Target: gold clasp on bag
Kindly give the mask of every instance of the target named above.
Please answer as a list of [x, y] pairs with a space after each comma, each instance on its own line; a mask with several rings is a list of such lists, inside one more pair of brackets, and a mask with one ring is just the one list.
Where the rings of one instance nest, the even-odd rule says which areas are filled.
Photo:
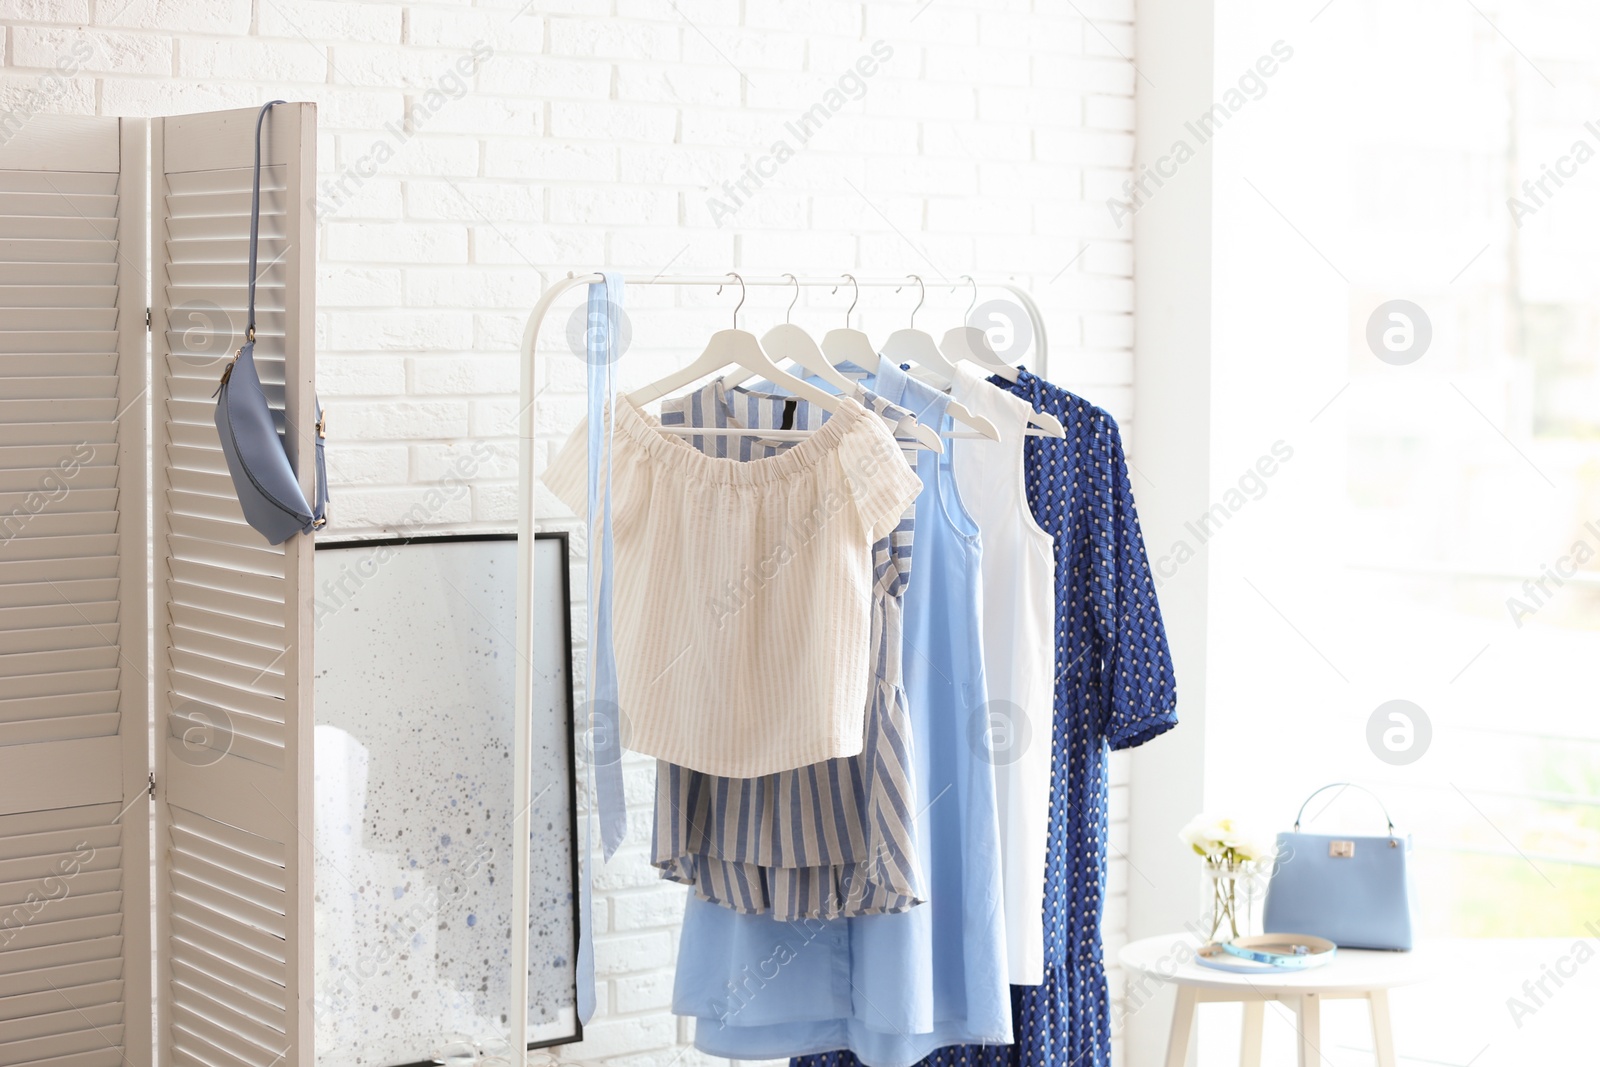
[[1352, 858], [1355, 850], [1355, 843], [1351, 840], [1335, 840], [1330, 842], [1328, 855], [1332, 858]]
[[242, 348], [237, 350], [234, 356], [225, 367], [220, 379], [217, 389], [212, 395], [214, 399], [220, 392], [223, 386], [227, 384], [235, 365], [242, 356]]

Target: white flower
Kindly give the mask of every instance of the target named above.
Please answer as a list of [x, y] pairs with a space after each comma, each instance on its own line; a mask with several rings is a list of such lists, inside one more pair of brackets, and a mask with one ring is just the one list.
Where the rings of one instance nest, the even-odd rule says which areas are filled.
[[1256, 827], [1250, 827], [1241, 833], [1234, 847], [1238, 857], [1245, 860], [1258, 861], [1270, 859], [1274, 856], [1276, 849], [1276, 835]]
[[1211, 859], [1230, 859], [1240, 861], [1260, 860], [1270, 856], [1275, 846], [1275, 836], [1263, 832], [1257, 827], [1245, 821], [1201, 812], [1188, 822], [1179, 833], [1179, 839], [1198, 854]]
[[1196, 852], [1206, 856], [1214, 855], [1220, 852], [1222, 835], [1221, 820], [1202, 812], [1190, 820], [1179, 833], [1180, 840]]

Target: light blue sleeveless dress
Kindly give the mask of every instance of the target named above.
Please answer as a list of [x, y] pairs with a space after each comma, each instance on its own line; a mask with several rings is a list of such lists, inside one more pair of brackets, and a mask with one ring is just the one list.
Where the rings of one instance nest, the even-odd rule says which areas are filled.
[[[904, 675], [915, 747], [913, 764], [921, 810], [916, 822], [917, 843], [929, 889], [927, 903], [903, 913], [834, 920], [775, 921], [770, 915], [742, 915], [690, 895], [681, 938], [673, 1010], [697, 1018], [695, 1045], [707, 1054], [754, 1061], [848, 1048], [871, 1067], [907, 1067], [939, 1047], [959, 1043], [1008, 1043], [1012, 1038], [992, 757], [988, 745], [979, 615], [980, 545], [976, 525], [960, 503], [947, 454], [924, 451], [917, 458], [924, 489], [916, 504], [911, 574], [904, 602]], [[948, 397], [885, 361], [876, 380], [863, 383], [887, 401], [914, 412], [922, 423], [946, 430]]]

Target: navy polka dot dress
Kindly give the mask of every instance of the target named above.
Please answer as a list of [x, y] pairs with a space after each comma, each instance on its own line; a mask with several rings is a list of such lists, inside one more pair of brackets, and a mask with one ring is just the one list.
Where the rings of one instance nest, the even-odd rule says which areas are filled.
[[[1062, 421], [1067, 438], [1029, 437], [1026, 443], [1027, 491], [1034, 517], [1055, 539], [1057, 566], [1056, 677], [1053, 780], [1044, 912], [1046, 981], [1038, 987], [1012, 986], [1015, 1044], [1007, 1046], [960, 1046], [941, 1049], [921, 1062], [929, 1067], [1109, 1067], [1111, 1061], [1109, 1004], [1100, 933], [1105, 888], [1108, 827], [1106, 762], [1109, 751], [1139, 745], [1176, 725], [1173, 671], [1117, 426], [1105, 411], [1025, 370], [1016, 383], [992, 380]], [[794, 1059], [791, 1067], [853, 1067], [862, 1062], [846, 1051]]]

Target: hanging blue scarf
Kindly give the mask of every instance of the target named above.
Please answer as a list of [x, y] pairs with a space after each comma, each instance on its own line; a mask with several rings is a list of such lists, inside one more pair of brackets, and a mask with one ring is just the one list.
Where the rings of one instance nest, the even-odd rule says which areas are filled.
[[605, 272], [603, 282], [590, 285], [587, 310], [588, 479], [589, 611], [587, 694], [590, 714], [587, 730], [590, 741], [589, 771], [596, 793], [586, 826], [580, 887], [580, 933], [577, 962], [577, 1009], [580, 1020], [587, 1023], [595, 1011], [592, 917], [593, 814], [598, 813], [603, 856], [609, 861], [626, 835], [627, 817], [623, 787], [621, 720], [616, 667], [611, 638], [613, 554], [611, 480], [608, 467], [602, 488], [601, 467], [612, 455], [611, 420], [606, 416], [615, 399], [615, 363], [620, 354], [624, 286], [622, 274]]

